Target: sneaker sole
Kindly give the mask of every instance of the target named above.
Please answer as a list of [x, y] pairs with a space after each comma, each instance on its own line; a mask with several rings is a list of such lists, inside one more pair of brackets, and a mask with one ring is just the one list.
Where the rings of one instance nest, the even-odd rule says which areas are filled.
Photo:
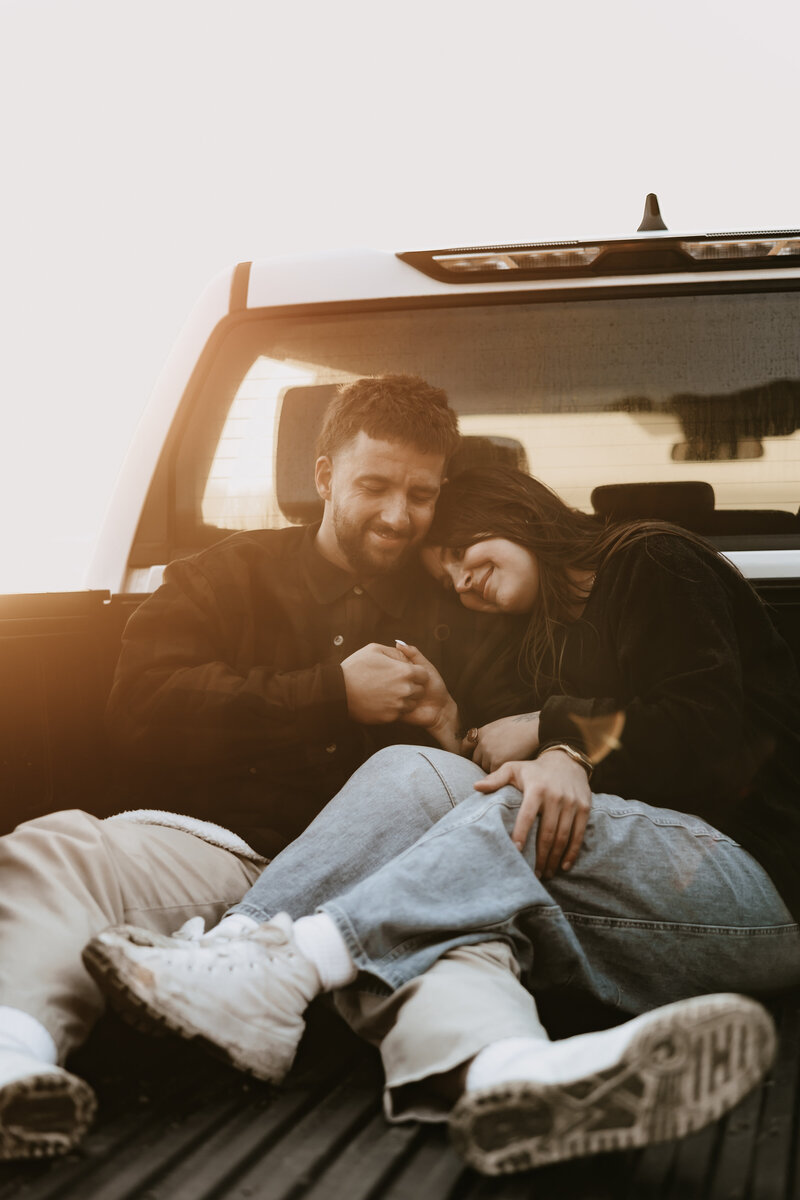
[[96, 1099], [90, 1086], [72, 1074], [33, 1074], [13, 1081], [0, 1090], [0, 1160], [53, 1157], [71, 1152], [86, 1134], [96, 1113]]
[[682, 1137], [707, 1125], [734, 1107], [763, 1077], [775, 1057], [776, 1040], [773, 1022], [762, 1006], [741, 996], [699, 997], [647, 1015], [614, 1066], [570, 1083], [556, 1084], [517, 1081], [470, 1092], [462, 1097], [450, 1117], [450, 1132], [455, 1147], [471, 1166], [486, 1175], [506, 1174], [597, 1153], [634, 1148]]
[[[173, 1034], [192, 1042], [223, 1062], [264, 1082], [281, 1083], [288, 1070], [282, 1067], [273, 1069], [256, 1067], [234, 1048], [211, 1040], [183, 1017], [179, 1020], [151, 1003], [139, 990], [140, 980], [131, 977], [134, 969], [122, 953], [95, 940], [85, 947], [82, 955], [84, 966], [98, 985], [113, 1009], [132, 1027], [147, 1034], [159, 1036]], [[132, 937], [137, 943], [148, 944], [137, 937]]]

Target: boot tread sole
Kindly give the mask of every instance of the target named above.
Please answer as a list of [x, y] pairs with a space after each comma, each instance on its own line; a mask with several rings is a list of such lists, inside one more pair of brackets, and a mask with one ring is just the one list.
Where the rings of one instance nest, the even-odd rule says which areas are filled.
[[233, 1049], [214, 1041], [185, 1021], [179, 1021], [153, 1006], [134, 989], [121, 970], [112, 952], [96, 942], [90, 942], [83, 950], [83, 960], [85, 967], [98, 985], [113, 1009], [130, 1025], [140, 1032], [157, 1036], [176, 1035], [199, 1046], [219, 1060], [264, 1082], [279, 1083], [285, 1076], [285, 1070], [260, 1070]]
[[52, 1157], [68, 1153], [79, 1143], [89, 1129], [96, 1113], [96, 1098], [90, 1086], [78, 1077], [65, 1073], [32, 1074], [12, 1081], [0, 1089], [0, 1157], [1, 1161]]
[[614, 1066], [568, 1083], [544, 1083], [522, 1080], [497, 1085], [464, 1095], [451, 1113], [450, 1130], [455, 1147], [482, 1174], [499, 1175], [608, 1151], [630, 1149], [682, 1137], [701, 1128], [728, 1112], [760, 1081], [775, 1056], [775, 1031], [769, 1015], [755, 1002], [728, 999], [698, 1003], [683, 1013], [664, 1014], [639, 1030]]

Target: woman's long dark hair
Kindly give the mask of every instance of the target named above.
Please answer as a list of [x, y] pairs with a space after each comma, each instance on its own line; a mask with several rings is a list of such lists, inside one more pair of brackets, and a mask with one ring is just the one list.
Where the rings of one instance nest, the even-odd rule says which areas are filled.
[[496, 537], [505, 538], [532, 551], [539, 567], [539, 591], [520, 651], [520, 668], [538, 690], [560, 682], [560, 668], [566, 631], [588, 594], [570, 576], [570, 571], [595, 573], [612, 554], [657, 532], [681, 537], [709, 551], [709, 545], [694, 534], [664, 522], [645, 520], [610, 526], [601, 519], [569, 507], [543, 483], [513, 468], [486, 467], [467, 470], [443, 486], [432, 525], [426, 539], [427, 544], [462, 550], [477, 542]]

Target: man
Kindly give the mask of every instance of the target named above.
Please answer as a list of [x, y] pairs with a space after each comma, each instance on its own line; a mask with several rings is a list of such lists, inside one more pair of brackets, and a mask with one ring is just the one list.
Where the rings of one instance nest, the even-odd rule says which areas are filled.
[[[484, 625], [444, 596], [414, 560], [413, 550], [429, 527], [445, 467], [458, 442], [456, 419], [443, 393], [414, 377], [391, 376], [348, 385], [330, 406], [320, 439], [315, 481], [325, 509], [320, 526], [241, 534], [167, 569], [163, 586], [137, 610], [128, 626], [109, 707], [110, 732], [122, 758], [128, 796], [155, 807], [102, 821], [82, 812], [58, 813], [27, 823], [0, 842], [4, 886], [0, 913], [0, 1158], [61, 1154], [76, 1144], [91, 1122], [95, 1101], [88, 1085], [58, 1065], [87, 1037], [105, 1002], [81, 963], [81, 949], [98, 930], [126, 921], [166, 934], [185, 918], [199, 916], [213, 923], [247, 890], [269, 858], [294, 839], [374, 750], [398, 741], [429, 741], [406, 722], [424, 703], [429, 674], [394, 645], [398, 639], [419, 645], [442, 672], [470, 724], [508, 711], [514, 660], [503, 656], [504, 632], [493, 618]], [[453, 805], [447, 797], [408, 831], [409, 842]]]
[[238, 534], [199, 556], [171, 564], [162, 587], [130, 618], [109, 703], [109, 731], [125, 764], [125, 798], [141, 804], [141, 798], [226, 824], [264, 856], [272, 857], [299, 833], [371, 753], [398, 740], [432, 742], [403, 723], [420, 700], [426, 674], [394, 647], [397, 639], [417, 645], [454, 686], [469, 725], [473, 706], [503, 711], [504, 667], [494, 661], [506, 635], [487, 618], [479, 625], [455, 603], [444, 603], [413, 552], [430, 525], [444, 470], [458, 443], [457, 423], [443, 393], [414, 378], [398, 376], [352, 383], [329, 408], [319, 440], [315, 482], [325, 505], [321, 525]]

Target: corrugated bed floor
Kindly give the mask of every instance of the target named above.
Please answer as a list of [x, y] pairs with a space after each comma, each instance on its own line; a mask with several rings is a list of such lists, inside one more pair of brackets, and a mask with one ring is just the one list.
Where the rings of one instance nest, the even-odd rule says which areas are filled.
[[80, 1153], [56, 1161], [0, 1165], [0, 1200], [255, 1200], [523, 1200], [695, 1200], [800, 1200], [800, 1163], [796, 1152], [800, 1047], [800, 997], [775, 1010], [781, 1037], [780, 1056], [770, 1078], [721, 1122], [682, 1141], [638, 1151], [605, 1155], [495, 1180], [484, 1179], [462, 1165], [440, 1127], [388, 1126], [380, 1113], [380, 1071], [376, 1057], [326, 1011], [316, 1013], [296, 1067], [283, 1090], [257, 1084], [177, 1040], [146, 1038], [107, 1018], [74, 1065], [96, 1086], [101, 1104], [99, 1120]]

